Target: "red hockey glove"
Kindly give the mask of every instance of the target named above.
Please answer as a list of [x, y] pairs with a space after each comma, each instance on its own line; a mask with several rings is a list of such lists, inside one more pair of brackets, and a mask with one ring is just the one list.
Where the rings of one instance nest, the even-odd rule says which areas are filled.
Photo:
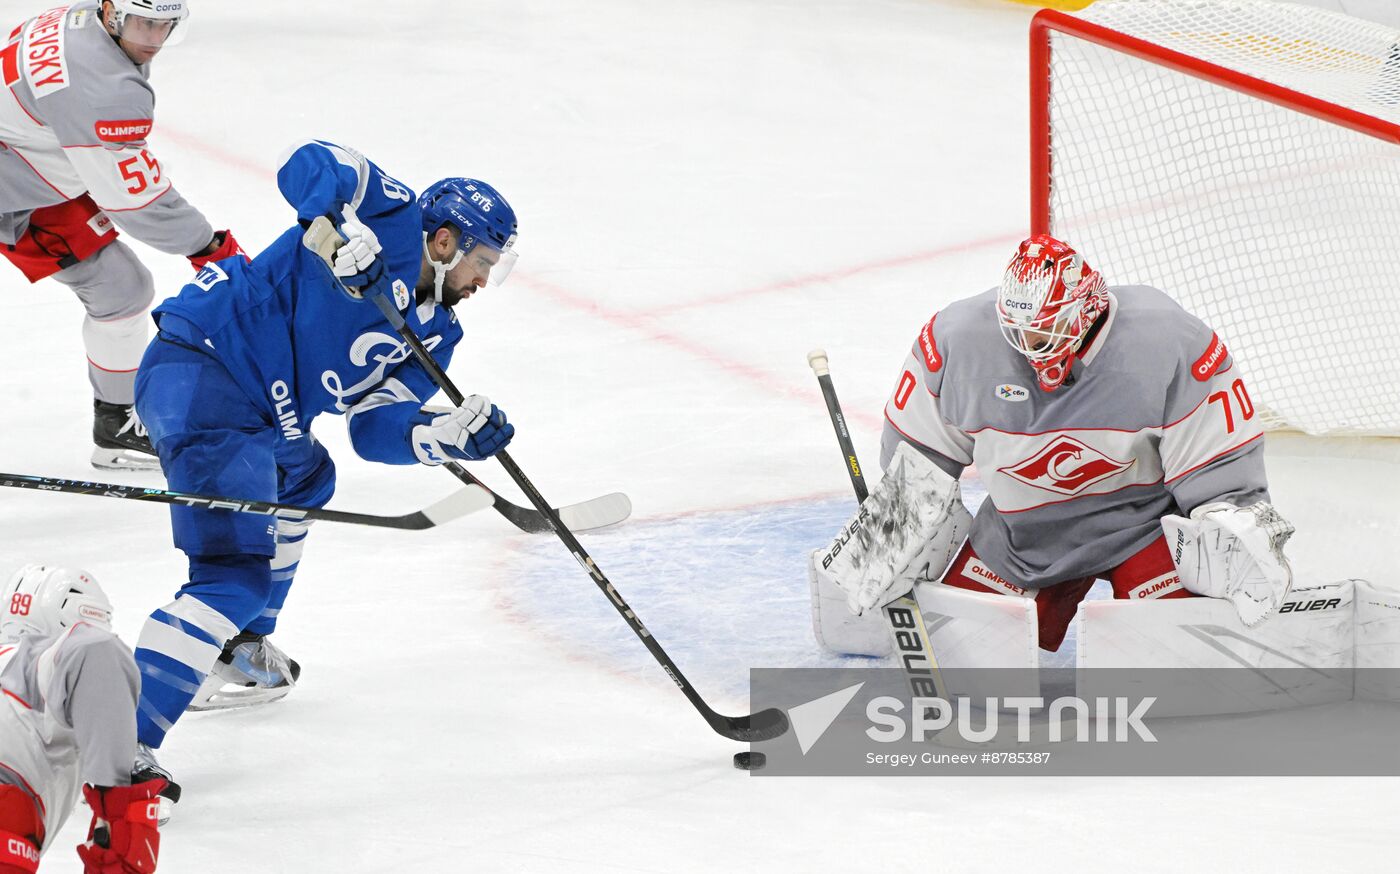
[[230, 230], [217, 231], [210, 243], [215, 246], [213, 251], [206, 254], [199, 254], [188, 256], [190, 261], [196, 270], [200, 270], [208, 263], [237, 255], [248, 257], [231, 233]]
[[158, 830], [159, 801], [158, 794], [167, 784], [166, 780], [158, 778], [130, 786], [104, 787], [85, 785], [82, 791], [94, 814], [87, 841], [77, 847], [77, 851], [84, 864], [84, 874], [152, 874], [156, 869], [160, 838]]

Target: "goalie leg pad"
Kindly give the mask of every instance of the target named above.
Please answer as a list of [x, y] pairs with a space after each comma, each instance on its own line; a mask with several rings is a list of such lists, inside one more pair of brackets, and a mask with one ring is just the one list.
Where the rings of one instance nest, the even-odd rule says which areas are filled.
[[1355, 614], [1355, 657], [1357, 670], [1356, 698], [1361, 699], [1400, 702], [1400, 589], [1390, 587], [1362, 580], [1354, 580]]
[[819, 646], [834, 654], [884, 657], [892, 653], [889, 627], [881, 611], [872, 610], [856, 616], [847, 607], [847, 595], [830, 575], [821, 571], [820, 563], [827, 550], [817, 549], [810, 554], [809, 567], [809, 578], [814, 636]]
[[1211, 597], [1137, 601], [1092, 601], [1084, 604], [1077, 623], [1079, 696], [1087, 700], [1101, 696], [1156, 694], [1122, 686], [1143, 680], [1142, 673], [1093, 669], [1177, 669], [1152, 671], [1153, 682], [1178, 683], [1152, 707], [1153, 716], [1240, 713], [1349, 700], [1352, 696], [1354, 621], [1352, 581], [1294, 590], [1269, 622], [1253, 628], [1245, 626], [1232, 603]]
[[1079, 604], [1094, 583], [1094, 578], [1083, 578], [1064, 581], [1039, 590], [1030, 590], [1006, 579], [992, 570], [978, 557], [969, 541], [963, 547], [943, 580], [943, 585], [971, 591], [999, 594], [1034, 602], [1037, 621], [1039, 648], [1054, 652], [1062, 643]]
[[949, 694], [981, 701], [989, 697], [1039, 696], [1037, 639], [1038, 635], [1036, 599], [973, 591], [942, 584], [929, 582], [917, 584], [915, 592], [928, 634], [929, 642]]

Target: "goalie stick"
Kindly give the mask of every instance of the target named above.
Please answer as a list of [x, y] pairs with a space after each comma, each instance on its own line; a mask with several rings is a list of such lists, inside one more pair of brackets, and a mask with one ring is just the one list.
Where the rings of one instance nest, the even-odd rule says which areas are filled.
[[386, 516], [339, 511], [273, 502], [253, 501], [107, 483], [67, 480], [20, 474], [0, 473], [0, 487], [31, 489], [44, 492], [107, 497], [269, 516], [291, 520], [315, 520], [408, 530], [428, 529], [492, 505], [492, 492], [480, 486], [468, 486], [419, 511], [397, 516]]
[[[934, 697], [949, 700], [945, 683], [930, 644], [921, 612], [912, 589], [881, 608], [889, 628], [894, 652], [904, 672], [910, 689], [915, 697]], [[858, 503], [863, 504], [869, 495], [848, 429], [830, 376], [828, 357], [823, 349], [814, 349], [808, 355], [808, 362], [817, 377]]]
[[[500, 451], [494, 455], [556, 535], [566, 546], [676, 685], [716, 733], [736, 741], [755, 742], [775, 738], [785, 733], [790, 725], [785, 713], [776, 708], [736, 717], [720, 714], [705, 702], [630, 607], [554, 510], [506, 451]], [[454, 405], [460, 405], [464, 397], [383, 292], [369, 295], [433, 380]], [[317, 251], [318, 242], [328, 234], [338, 234], [328, 218], [318, 217], [307, 231], [304, 240], [308, 248]]]

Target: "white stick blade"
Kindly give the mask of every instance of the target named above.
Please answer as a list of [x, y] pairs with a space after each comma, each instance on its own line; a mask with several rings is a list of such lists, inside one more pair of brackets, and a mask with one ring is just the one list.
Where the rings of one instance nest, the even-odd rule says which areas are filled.
[[630, 516], [632, 508], [630, 500], [624, 493], [612, 493], [587, 501], [559, 508], [560, 519], [569, 530], [574, 532], [593, 530], [622, 522]]
[[472, 485], [459, 490], [424, 510], [423, 514], [437, 526], [457, 518], [491, 507], [494, 503], [494, 497], [491, 492], [477, 485]]

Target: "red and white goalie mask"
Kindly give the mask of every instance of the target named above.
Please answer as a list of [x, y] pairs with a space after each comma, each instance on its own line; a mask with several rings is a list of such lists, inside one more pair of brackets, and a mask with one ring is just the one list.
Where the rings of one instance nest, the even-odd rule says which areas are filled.
[[1009, 344], [1024, 356], [1035, 371], [1039, 385], [1045, 392], [1053, 391], [1064, 383], [1075, 355], [1089, 330], [1108, 305], [1107, 289], [1101, 274], [1091, 269], [1080, 254], [1068, 245], [1045, 234], [1038, 234], [1024, 241], [1006, 269], [997, 298], [997, 318], [1003, 335]]

